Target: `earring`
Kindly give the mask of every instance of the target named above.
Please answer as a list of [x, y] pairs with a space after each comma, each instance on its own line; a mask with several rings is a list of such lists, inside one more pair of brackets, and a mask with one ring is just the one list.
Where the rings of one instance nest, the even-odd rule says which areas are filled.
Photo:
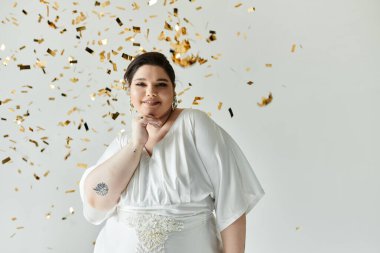
[[176, 95], [175, 95], [173, 99], [172, 106], [172, 110], [174, 111], [177, 107], [178, 103]]

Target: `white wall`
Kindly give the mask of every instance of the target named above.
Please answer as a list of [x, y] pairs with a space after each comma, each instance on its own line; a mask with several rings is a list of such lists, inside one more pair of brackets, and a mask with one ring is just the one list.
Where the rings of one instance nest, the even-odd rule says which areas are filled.
[[[377, 240], [380, 234], [379, 172], [380, 124], [379, 115], [380, 47], [380, 29], [379, 2], [374, 0], [293, 1], [246, 1], [237, 9], [234, 1], [182, 1], [164, 6], [162, 0], [150, 7], [143, 1], [137, 1], [141, 8], [134, 12], [130, 1], [111, 1], [110, 7], [94, 7], [94, 1], [80, 1], [77, 6], [70, 1], [60, 1], [58, 10], [53, 9], [54, 1], [49, 4], [49, 18], [46, 5], [37, 1], [2, 1], [0, 11], [0, 48], [3, 43], [6, 49], [0, 51], [0, 101], [1, 131], [0, 160], [11, 157], [11, 161], [0, 165], [0, 187], [2, 199], [0, 203], [0, 252], [56, 252], [92, 252], [93, 245], [100, 228], [88, 223], [83, 219], [78, 189], [78, 183], [84, 169], [76, 167], [78, 163], [93, 164], [119, 131], [130, 127], [129, 100], [125, 92], [114, 87], [114, 80], [121, 80], [128, 63], [118, 54], [110, 57], [118, 65], [118, 71], [106, 74], [113, 67], [108, 61], [100, 62], [99, 53], [103, 50], [109, 52], [123, 46], [123, 52], [134, 56], [139, 49], [124, 40], [133, 32], [119, 33], [125, 28], [141, 26], [143, 32], [134, 38], [148, 51], [156, 47], [169, 56], [169, 43], [156, 40], [166, 21], [175, 26], [176, 19], [169, 20], [168, 15], [176, 6], [179, 10], [180, 25], [187, 27], [192, 48], [190, 52], [208, 59], [208, 63], [183, 69], [175, 65], [178, 93], [192, 83], [191, 87], [182, 97], [181, 107], [192, 107], [204, 110], [236, 139], [250, 161], [266, 192], [265, 196], [248, 216], [246, 252], [275, 253], [380, 252], [380, 244]], [[98, 96], [92, 101], [90, 95], [105, 87], [112, 88], [111, 97]], [[87, 19], [78, 25], [71, 25], [77, 15], [74, 10], [85, 13]], [[257, 105], [271, 91], [274, 100], [266, 108]], [[210, 30], [216, 31], [217, 40], [211, 43], [205, 42]], [[37, 59], [46, 63], [46, 74], [34, 66]], [[54, 30], [47, 25], [47, 20], [53, 21], [59, 15], [58, 29]], [[86, 26], [81, 39], [77, 39], [75, 28], [82, 25]], [[89, 131], [78, 129], [81, 119], [89, 125]], [[78, 60], [78, 64], [67, 68], [69, 56]], [[17, 64], [30, 64], [32, 69], [20, 71]], [[204, 96], [199, 105], [191, 105], [195, 96]], [[117, 111], [122, 114], [115, 120], [106, 115]], [[55, 57], [46, 53], [48, 48], [58, 50]], [[108, 39], [107, 46], [99, 46], [96, 41]], [[86, 45], [96, 51], [91, 55], [85, 51]], [[58, 126], [65, 120], [72, 121], [67, 127]], [[121, 28], [115, 20], [117, 16], [124, 22]], [[212, 60], [211, 55], [221, 54], [220, 60]], [[41, 38], [45, 40], [41, 45], [32, 40]], [[68, 111], [74, 107], [80, 110], [68, 115]], [[248, 13], [248, 7], [256, 7], [256, 12]], [[100, 20], [94, 10], [105, 14]], [[234, 111], [233, 119], [228, 113], [229, 106]], [[149, 39], [145, 38], [146, 28], [150, 29]], [[218, 102], [223, 102], [222, 110], [217, 109]], [[70, 82], [70, 78], [79, 78], [77, 83]], [[173, 39], [174, 32], [164, 31]], [[38, 13], [44, 17], [38, 24]], [[202, 34], [203, 39], [197, 39], [196, 33]], [[292, 44], [296, 44], [295, 52], [291, 52]], [[39, 146], [35, 146], [29, 139], [37, 141]], [[249, 80], [255, 81], [253, 85], [246, 85]], [[271, 63], [273, 68], [266, 68], [266, 63]], [[51, 219], [46, 219], [46, 213], [51, 213]], [[183, 18], [187, 18], [192, 24], [185, 23]], [[33, 173], [41, 177], [37, 182]], [[74, 214], [70, 215], [70, 207], [74, 208]], [[48, 146], [41, 141], [45, 136]], [[64, 193], [75, 188], [75, 193]], [[64, 28], [68, 29], [66, 33], [59, 33]], [[25, 120], [17, 124], [18, 117]], [[60, 80], [51, 82], [56, 76]], [[148, 18], [155, 13], [156, 18]]]

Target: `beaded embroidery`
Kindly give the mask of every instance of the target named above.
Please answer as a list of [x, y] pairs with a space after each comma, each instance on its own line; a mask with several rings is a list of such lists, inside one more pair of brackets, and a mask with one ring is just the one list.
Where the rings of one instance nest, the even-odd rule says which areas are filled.
[[164, 253], [164, 246], [165, 242], [168, 238], [168, 233], [174, 231], [181, 231], [184, 226], [183, 222], [178, 221], [171, 217], [154, 214], [132, 214], [127, 216], [125, 220], [129, 226], [135, 228], [139, 241], [136, 249], [136, 253]]

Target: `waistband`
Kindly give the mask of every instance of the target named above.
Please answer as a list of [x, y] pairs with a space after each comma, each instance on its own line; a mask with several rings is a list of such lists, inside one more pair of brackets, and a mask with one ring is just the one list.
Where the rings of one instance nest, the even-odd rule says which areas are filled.
[[186, 229], [190, 229], [203, 224], [206, 224], [210, 218], [215, 218], [214, 214], [211, 211], [198, 213], [191, 215], [164, 215], [164, 214], [151, 211], [135, 210], [129, 210], [117, 208], [117, 220], [126, 224], [131, 227], [142, 229], [149, 229], [156, 228], [160, 230], [164, 230], [168, 232], [175, 231], [181, 231]]

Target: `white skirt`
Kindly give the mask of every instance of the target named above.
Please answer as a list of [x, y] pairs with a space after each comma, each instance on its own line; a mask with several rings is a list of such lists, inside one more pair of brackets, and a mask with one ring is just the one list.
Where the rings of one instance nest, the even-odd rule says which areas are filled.
[[189, 216], [171, 216], [155, 214], [154, 212], [141, 212], [122, 210], [118, 210], [116, 215], [109, 218], [97, 237], [94, 253], [179, 253], [192, 253], [196, 252], [209, 253], [222, 253], [222, 244], [220, 234], [216, 229], [216, 223], [214, 213], [210, 212]]

